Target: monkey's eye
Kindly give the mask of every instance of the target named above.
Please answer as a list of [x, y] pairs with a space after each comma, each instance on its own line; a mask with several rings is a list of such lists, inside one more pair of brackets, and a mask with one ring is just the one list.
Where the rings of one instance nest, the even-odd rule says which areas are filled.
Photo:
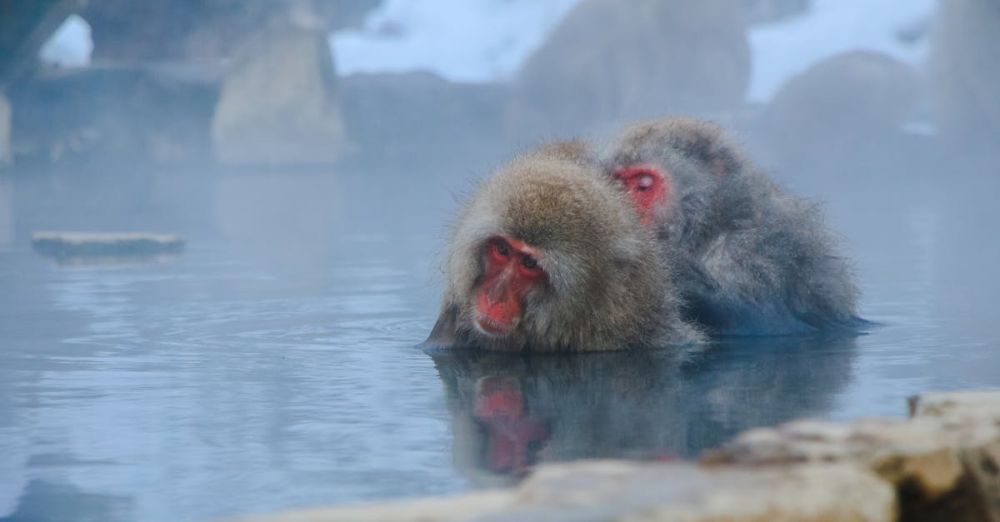
[[642, 192], [650, 190], [653, 186], [655, 182], [652, 176], [648, 175], [642, 175], [638, 177], [636, 185], [636, 189]]
[[530, 270], [534, 270], [538, 269], [538, 263], [536, 259], [531, 256], [525, 255], [521, 261], [522, 266]]
[[492, 246], [491, 251], [494, 256], [500, 259], [509, 259], [511, 254], [509, 246], [503, 240], [497, 240], [492, 242]]

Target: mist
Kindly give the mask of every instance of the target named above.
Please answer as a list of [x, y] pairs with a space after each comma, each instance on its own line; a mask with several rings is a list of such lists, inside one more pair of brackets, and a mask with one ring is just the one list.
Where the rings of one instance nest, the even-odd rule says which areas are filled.
[[[456, 492], [514, 482], [516, 477], [485, 460], [485, 436], [471, 402], [483, 378], [515, 379], [549, 447], [545, 459], [691, 457], [745, 429], [806, 416], [833, 419], [902, 415], [905, 397], [927, 391], [1000, 386], [1000, 325], [997, 321], [1000, 216], [1000, 7], [995, 0], [488, 0], [439, 2], [427, 0], [190, 0], [172, 2], [0, 0], [0, 478], [0, 520], [212, 520], [295, 508]], [[700, 353], [530, 361], [469, 354], [425, 354], [420, 348], [440, 311], [445, 248], [454, 216], [476, 184], [515, 156], [551, 139], [584, 138], [601, 150], [630, 123], [670, 115], [696, 116], [718, 123], [788, 192], [820, 203], [860, 281], [863, 317], [878, 325], [857, 338], [729, 341]], [[48, 256], [32, 247], [38, 232], [173, 234], [184, 238], [183, 252], [154, 255]]]

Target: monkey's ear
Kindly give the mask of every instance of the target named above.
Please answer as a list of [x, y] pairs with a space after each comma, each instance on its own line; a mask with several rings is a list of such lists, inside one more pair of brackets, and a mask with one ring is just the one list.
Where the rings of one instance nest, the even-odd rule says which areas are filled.
[[454, 304], [446, 304], [439, 316], [429, 336], [422, 345], [425, 348], [450, 348], [456, 345], [457, 341], [458, 313], [458, 307]]

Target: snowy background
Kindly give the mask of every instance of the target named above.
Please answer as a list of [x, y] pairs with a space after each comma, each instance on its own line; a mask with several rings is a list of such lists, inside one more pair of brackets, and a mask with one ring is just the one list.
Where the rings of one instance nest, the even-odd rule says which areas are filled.
[[[528, 55], [543, 42], [546, 35], [579, 0], [389, 0], [369, 16], [363, 29], [337, 32], [329, 38], [340, 74], [387, 72], [431, 71], [453, 81], [470, 82], [502, 81], [511, 78]], [[748, 96], [751, 101], [766, 101], [784, 81], [821, 59], [849, 50], [865, 49], [881, 51], [919, 68], [925, 52], [926, 38], [907, 41], [906, 34], [922, 34], [934, 9], [935, 0], [815, 0], [809, 13], [775, 23], [755, 26], [750, 34], [754, 57], [754, 71]], [[83, 19], [72, 15], [41, 51], [45, 62], [65, 66], [87, 65], [92, 47], [89, 28]]]

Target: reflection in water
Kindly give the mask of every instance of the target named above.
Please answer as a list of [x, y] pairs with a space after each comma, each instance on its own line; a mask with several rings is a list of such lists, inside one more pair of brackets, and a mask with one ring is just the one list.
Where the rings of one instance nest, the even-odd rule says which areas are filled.
[[329, 268], [335, 221], [343, 221], [343, 194], [332, 171], [316, 173], [286, 173], [266, 175], [247, 173], [222, 177], [218, 182], [214, 212], [217, 227], [224, 238], [238, 245], [248, 255], [271, 266], [293, 273], [304, 271], [313, 274], [325, 272]]
[[0, 247], [9, 245], [14, 239], [14, 220], [13, 197], [13, 185], [10, 179], [0, 175]]
[[[212, 520], [317, 505], [458, 492], [477, 484], [510, 483], [538, 462], [594, 457], [653, 459], [691, 456], [744, 428], [808, 415], [835, 419], [904, 414], [904, 397], [925, 391], [1000, 385], [1000, 330], [995, 319], [1000, 244], [991, 232], [1000, 224], [995, 202], [1000, 183], [993, 164], [949, 173], [954, 183], [926, 182], [912, 171], [896, 178], [869, 168], [871, 182], [820, 183], [806, 175], [786, 178], [798, 192], [827, 201], [833, 228], [845, 235], [864, 289], [863, 315], [883, 325], [853, 339], [791, 338], [721, 343], [683, 357], [666, 352], [552, 357], [423, 352], [413, 346], [425, 338], [439, 306], [445, 226], [471, 176], [484, 174], [486, 166], [455, 165], [452, 172], [398, 170], [319, 173], [273, 172], [226, 178], [195, 170], [164, 173], [145, 184], [130, 172], [21, 172], [13, 178], [15, 242], [0, 248], [0, 517], [40, 518], [64, 505], [103, 514], [93, 496], [127, 499], [128, 516], [106, 514], [108, 520]], [[184, 234], [191, 248], [165, 263], [70, 266], [56, 264], [30, 251], [30, 232], [41, 229], [133, 229]]]
[[826, 415], [834, 397], [849, 381], [857, 339], [850, 337], [792, 337], [727, 341], [697, 352], [678, 354], [675, 350], [618, 352], [573, 356], [492, 354], [454, 350], [432, 353], [438, 373], [446, 388], [454, 438], [456, 465], [478, 483], [489, 484], [523, 476], [535, 462], [596, 458], [656, 459], [693, 456], [724, 441], [742, 429], [781, 422], [795, 417]]
[[27, 485], [15, 511], [7, 516], [0, 516], [0, 522], [41, 522], [45, 521], [108, 522], [124, 521], [131, 519], [129, 512], [130, 503], [128, 498], [85, 492], [71, 485], [41, 480], [33, 480]]

